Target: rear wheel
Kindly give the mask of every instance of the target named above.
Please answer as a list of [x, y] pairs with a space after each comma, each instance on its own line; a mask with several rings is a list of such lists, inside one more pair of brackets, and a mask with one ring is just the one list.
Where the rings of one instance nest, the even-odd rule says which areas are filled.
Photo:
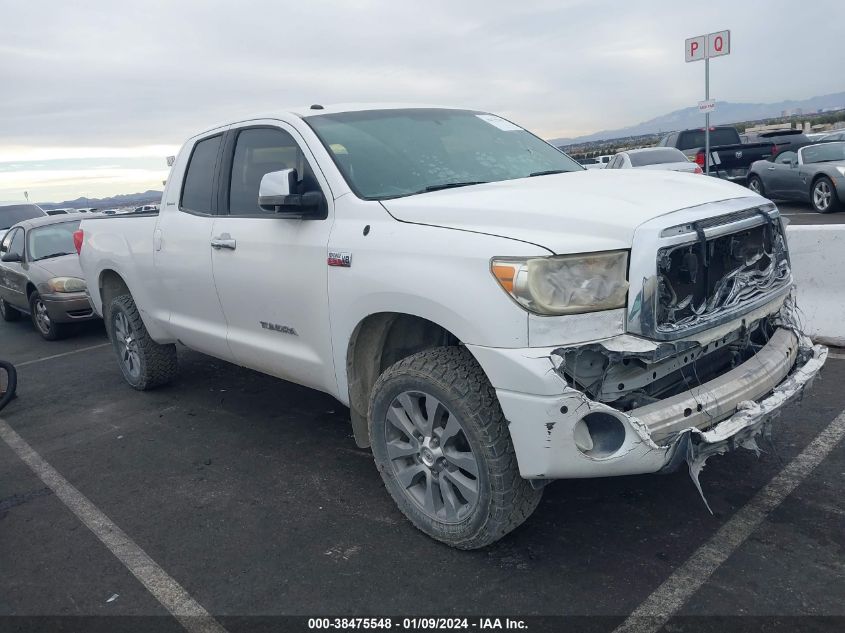
[[759, 176], [753, 174], [749, 176], [747, 185], [750, 190], [759, 195], [763, 196], [765, 195], [763, 182]]
[[30, 296], [30, 313], [32, 321], [38, 332], [44, 339], [52, 341], [60, 339], [63, 335], [65, 330], [63, 325], [55, 322], [51, 317], [45, 303], [36, 290]]
[[837, 192], [833, 183], [829, 178], [823, 176], [814, 183], [811, 195], [811, 202], [815, 210], [819, 213], [829, 213], [837, 210], [839, 203], [837, 196]]
[[418, 528], [433, 538], [462, 549], [474, 549], [493, 543], [525, 521], [539, 503], [542, 493], [520, 476], [507, 424], [492, 387], [477, 362], [464, 347], [446, 347], [423, 351], [398, 362], [385, 371], [374, 386], [370, 407], [370, 439], [375, 460], [386, 487], [401, 511]]
[[4, 321], [9, 322], [18, 321], [21, 317], [21, 313], [12, 307], [4, 300], [0, 298], [0, 317]]
[[115, 298], [109, 306], [108, 332], [125, 380], [135, 389], [143, 391], [167, 384], [175, 377], [178, 369], [176, 347], [172, 344], [163, 345], [156, 343], [149, 335], [131, 295], [122, 295]]

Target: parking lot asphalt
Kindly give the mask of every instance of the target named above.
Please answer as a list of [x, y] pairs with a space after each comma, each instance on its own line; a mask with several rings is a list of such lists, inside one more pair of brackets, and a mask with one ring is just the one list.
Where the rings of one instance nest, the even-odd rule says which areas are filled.
[[776, 201], [775, 201], [782, 215], [788, 218], [791, 223], [804, 225], [811, 224], [819, 224], [823, 225], [832, 224], [841, 224], [845, 223], [845, 211], [841, 211], [825, 214], [820, 214], [814, 211], [809, 203], [804, 203], [788, 201]]
[[[255, 622], [241, 616], [306, 615], [558, 615], [602, 617], [577, 621], [589, 630], [612, 631], [662, 584], [685, 572], [685, 563], [726, 524], [741, 520], [743, 508], [845, 410], [845, 355], [832, 358], [807, 398], [787, 410], [774, 424], [773, 443], [758, 457], [745, 449], [710, 459], [702, 475], [703, 490], [714, 512], [709, 514], [687, 473], [557, 482], [548, 486], [538, 510], [526, 524], [490, 548], [472, 552], [455, 551], [426, 538], [403, 518], [386, 493], [368, 452], [354, 447], [346, 409], [328, 396], [180, 348], [180, 379], [170, 387], [142, 394], [124, 384], [101, 324], [88, 324], [76, 336], [57, 343], [43, 342], [26, 320], [0, 324], [0, 357], [19, 364], [18, 397], [0, 415], [23, 440], [119, 528], [229, 631], [253, 630]], [[751, 630], [756, 615], [772, 630], [840, 630], [845, 612], [845, 448], [838, 442], [781, 503], [773, 508], [713, 573], [690, 579], [696, 588], [669, 621], [665, 630]], [[0, 616], [159, 616], [153, 630], [182, 630], [178, 622], [5, 442], [0, 441]], [[148, 631], [149, 619], [107, 619], [111, 631], [133, 623]], [[25, 630], [28, 619], [0, 617], [0, 630]]]

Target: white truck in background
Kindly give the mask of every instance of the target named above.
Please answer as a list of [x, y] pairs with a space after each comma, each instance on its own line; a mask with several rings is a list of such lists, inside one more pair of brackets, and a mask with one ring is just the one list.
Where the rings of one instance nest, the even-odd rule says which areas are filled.
[[457, 548], [477, 548], [495, 541], [524, 521], [538, 504], [544, 484], [552, 479], [668, 472], [687, 460], [694, 473], [710, 455], [738, 445], [748, 446], [785, 404], [801, 394], [823, 365], [827, 349], [812, 344], [799, 330], [791, 297], [793, 282], [782, 224], [775, 205], [741, 186], [693, 175], [632, 170], [584, 170], [574, 160], [512, 122], [484, 112], [443, 108], [378, 106], [304, 107], [206, 130], [187, 141], [173, 165], [158, 214], [84, 219], [76, 239], [92, 305], [104, 317], [124, 378], [140, 391], [171, 382], [177, 373], [177, 342], [200, 352], [332, 394], [349, 408], [356, 443], [370, 447], [385, 485], [403, 513], [422, 531]]

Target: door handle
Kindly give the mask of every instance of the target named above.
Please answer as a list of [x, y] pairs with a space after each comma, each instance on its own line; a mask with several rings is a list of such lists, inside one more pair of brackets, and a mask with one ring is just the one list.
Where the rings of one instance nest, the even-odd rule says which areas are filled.
[[227, 232], [217, 237], [213, 237], [210, 243], [212, 248], [218, 250], [222, 249], [235, 250], [236, 248], [236, 240], [231, 237]]
[[771, 166], [767, 168], [767, 170], [772, 171], [776, 169], [774, 166]]

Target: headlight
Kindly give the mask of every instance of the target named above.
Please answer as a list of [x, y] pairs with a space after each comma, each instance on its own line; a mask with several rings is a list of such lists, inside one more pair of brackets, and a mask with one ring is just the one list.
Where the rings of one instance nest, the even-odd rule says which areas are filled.
[[608, 251], [593, 253], [533, 258], [493, 258], [491, 271], [500, 284], [518, 303], [531, 312], [548, 315], [560, 315], [582, 313], [624, 307], [628, 288], [627, 273], [628, 251]]
[[66, 293], [81, 292], [86, 290], [86, 284], [84, 280], [72, 277], [59, 277], [48, 280], [47, 285], [52, 292], [61, 293]]

